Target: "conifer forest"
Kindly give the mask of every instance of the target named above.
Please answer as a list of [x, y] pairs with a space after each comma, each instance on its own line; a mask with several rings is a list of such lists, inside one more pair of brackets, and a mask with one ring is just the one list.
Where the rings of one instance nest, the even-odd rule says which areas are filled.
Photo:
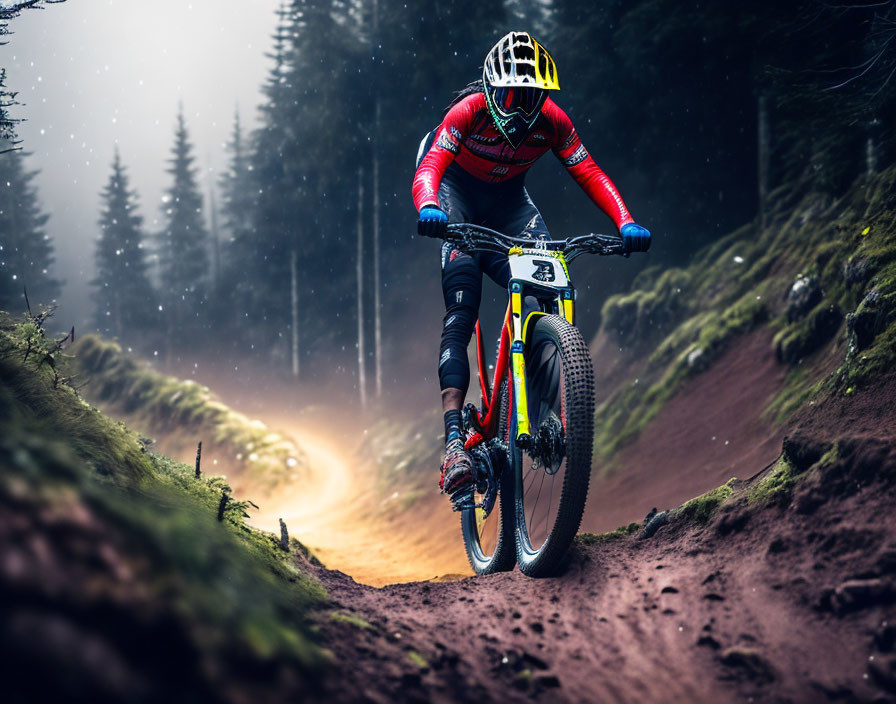
[[[143, 351], [175, 359], [215, 349], [282, 375], [337, 376], [356, 386], [359, 333], [365, 338], [364, 366], [372, 394], [382, 389], [384, 368], [401, 367], [400, 350], [415, 322], [439, 319], [437, 255], [432, 244], [416, 241], [409, 189], [419, 140], [438, 123], [455, 92], [480, 76], [482, 55], [506, 27], [524, 25], [552, 51], [561, 69], [561, 102], [588, 147], [620, 188], [636, 216], [657, 231], [650, 264], [674, 264], [762, 210], [764, 200], [778, 185], [798, 178], [833, 194], [862, 174], [880, 168], [892, 158], [896, 58], [892, 3], [836, 4], [823, 2], [685, 3], [657, 0], [587, 4], [541, 1], [447, 2], [423, 10], [414, 3], [299, 0], [281, 3], [266, 53], [268, 63], [261, 104], [241, 106], [233, 115], [225, 163], [213, 184], [201, 183], [195, 137], [204, 127], [181, 114], [175, 123], [158, 127], [171, 133], [162, 203], [147, 203], [129, 184], [132, 170], [145, 168], [108, 143], [108, 182], [90, 206], [95, 212], [94, 257], [88, 326]], [[47, 206], [54, 195], [35, 189], [34, 172], [56, 167], [33, 157], [27, 142], [3, 153], [1, 308], [24, 309], [23, 288], [34, 301], [59, 300], [66, 269], [46, 234]], [[612, 228], [552, 159], [531, 175], [529, 189], [558, 237]], [[588, 278], [595, 300], [627, 285], [641, 264], [613, 264]], [[5, 86], [4, 115], [13, 120], [28, 112], [10, 100], [18, 86]], [[598, 303], [582, 308], [597, 323]]]

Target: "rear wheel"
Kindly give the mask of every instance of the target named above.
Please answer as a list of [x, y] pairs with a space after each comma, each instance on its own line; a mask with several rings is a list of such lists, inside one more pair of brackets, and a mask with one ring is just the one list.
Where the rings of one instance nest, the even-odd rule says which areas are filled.
[[[499, 423], [497, 437], [501, 443], [491, 445], [489, 452], [494, 471], [497, 475], [498, 497], [488, 516], [482, 508], [464, 509], [461, 513], [461, 525], [468, 559], [474, 571], [480, 575], [512, 570], [516, 560], [514, 541], [514, 482], [507, 455], [509, 394], [505, 380], [500, 394]], [[474, 502], [481, 503], [485, 497], [477, 489], [474, 493]]]
[[514, 430], [511, 434], [510, 452], [515, 493], [515, 524], [517, 561], [523, 573], [535, 577], [550, 575], [557, 569], [578, 530], [584, 509], [590, 479], [594, 412], [593, 370], [588, 349], [579, 330], [558, 316], [548, 315], [537, 318], [526, 351], [526, 372], [528, 416], [533, 446], [525, 450], [516, 444], [516, 413], [512, 419]]

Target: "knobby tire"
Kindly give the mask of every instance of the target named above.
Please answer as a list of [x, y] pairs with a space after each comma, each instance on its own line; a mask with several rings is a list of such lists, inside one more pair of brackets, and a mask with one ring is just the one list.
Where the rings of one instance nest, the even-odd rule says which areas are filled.
[[[547, 315], [538, 318], [527, 344], [527, 383], [530, 398], [549, 398], [552, 393], [562, 406], [557, 414], [563, 426], [565, 438], [565, 467], [556, 515], [544, 541], [539, 545], [533, 545], [527, 528], [524, 471], [534, 471], [532, 461], [515, 443], [517, 432], [511, 432], [510, 456], [514, 481], [516, 558], [522, 572], [532, 578], [553, 575], [564, 559], [581, 523], [589, 486], [593, 445], [594, 391], [593, 369], [587, 345], [578, 329], [559, 316]], [[553, 345], [560, 360], [559, 373], [554, 372], [554, 382], [545, 381], [545, 374], [538, 367], [537, 358], [550, 351], [544, 345]], [[529, 405], [531, 431], [535, 433], [542, 418], [536, 417], [541, 411]], [[556, 476], [544, 472], [542, 483], [548, 478], [555, 482]], [[551, 388], [538, 388], [551, 383], [556, 384]], [[514, 412], [512, 424], [516, 429], [516, 416]]]

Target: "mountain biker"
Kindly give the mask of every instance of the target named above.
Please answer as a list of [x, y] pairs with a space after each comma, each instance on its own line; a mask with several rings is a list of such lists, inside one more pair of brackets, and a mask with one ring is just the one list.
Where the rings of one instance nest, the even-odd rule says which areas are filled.
[[[651, 233], [634, 222], [619, 192], [587, 152], [567, 115], [547, 94], [559, 90], [556, 66], [550, 54], [526, 32], [510, 32], [499, 40], [485, 57], [482, 78], [463, 89], [449, 107], [440, 126], [428, 135], [421, 144], [412, 190], [415, 205], [419, 213], [418, 234], [434, 237], [445, 235], [447, 222], [477, 223], [516, 237], [549, 238], [543, 218], [527, 194], [524, 184], [525, 172], [550, 148], [588, 195], [613, 220], [622, 237], [627, 251], [648, 251]], [[469, 503], [475, 479], [470, 456], [463, 447], [461, 410], [470, 379], [467, 349], [479, 312], [483, 271], [502, 288], [508, 287], [510, 272], [506, 255], [491, 252], [461, 253], [445, 242], [441, 252], [442, 284], [446, 313], [444, 317], [438, 369], [444, 417], [446, 450], [439, 485], [451, 498], [455, 510]]]

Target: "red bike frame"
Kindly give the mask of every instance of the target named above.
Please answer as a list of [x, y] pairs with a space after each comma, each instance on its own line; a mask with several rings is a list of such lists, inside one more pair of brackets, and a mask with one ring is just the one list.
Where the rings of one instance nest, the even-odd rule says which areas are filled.
[[[502, 329], [494, 377], [490, 388], [487, 370], [484, 342], [479, 320], [475, 323], [478, 369], [482, 401], [482, 407], [476, 410], [475, 424], [479, 429], [465, 442], [465, 448], [469, 450], [484, 441], [492, 438], [496, 435], [500, 408], [500, 400], [499, 396], [502, 384], [509, 376], [509, 370], [511, 327], [511, 306], [509, 302]], [[512, 396], [512, 384], [508, 384], [508, 391]], [[511, 413], [512, 402], [508, 406], [508, 417]]]

